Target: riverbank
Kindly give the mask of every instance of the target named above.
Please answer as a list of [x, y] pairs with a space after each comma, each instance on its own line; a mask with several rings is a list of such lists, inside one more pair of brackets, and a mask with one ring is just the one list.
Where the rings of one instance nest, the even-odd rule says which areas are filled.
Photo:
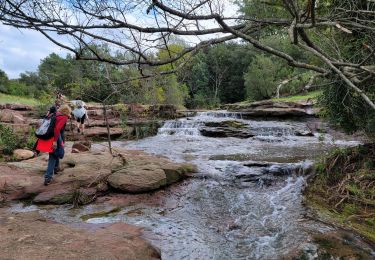
[[333, 223], [345, 229], [353, 230], [375, 245], [375, 144], [367, 144], [356, 147], [340, 150], [336, 150], [317, 164], [317, 173], [309, 183], [305, 192], [306, 201], [308, 206], [312, 208], [317, 218]]
[[49, 259], [70, 259], [74, 260], [89, 259], [125, 259], [129, 260], [150, 259], [160, 259], [160, 251], [142, 238], [142, 229], [134, 226], [122, 223], [118, 223], [107, 225], [91, 225], [87, 224], [78, 228], [65, 225], [59, 224], [44, 217], [35, 211], [31, 212], [18, 213], [10, 212], [9, 210], [0, 208], [0, 259], [26, 259], [30, 260]]

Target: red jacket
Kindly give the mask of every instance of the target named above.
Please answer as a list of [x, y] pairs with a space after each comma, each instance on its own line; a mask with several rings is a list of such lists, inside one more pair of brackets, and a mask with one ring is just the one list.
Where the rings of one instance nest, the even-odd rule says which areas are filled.
[[57, 141], [59, 136], [60, 136], [61, 131], [64, 130], [65, 124], [67, 123], [68, 117], [68, 116], [63, 115], [59, 112], [57, 112], [56, 115], [56, 121], [54, 131], [54, 141]]
[[59, 136], [64, 128], [65, 125], [68, 119], [68, 117], [58, 112], [57, 112], [56, 116], [56, 120], [54, 130], [54, 137], [50, 138], [52, 139], [46, 140], [38, 139], [36, 149], [37, 150], [41, 152], [51, 153], [54, 151], [53, 146], [53, 142], [55, 141], [57, 142]]

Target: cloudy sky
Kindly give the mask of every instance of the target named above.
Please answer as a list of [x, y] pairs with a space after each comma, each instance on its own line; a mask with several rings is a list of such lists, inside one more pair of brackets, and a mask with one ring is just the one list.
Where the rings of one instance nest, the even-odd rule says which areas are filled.
[[[0, 69], [6, 72], [6, 73], [10, 79], [18, 78], [20, 73], [28, 71], [36, 71], [41, 60], [53, 52], [65, 57], [68, 52], [52, 43], [40, 33], [32, 30], [20, 30], [12, 27], [6, 26], [0, 23]], [[234, 0], [222, 0], [221, 4], [225, 3], [224, 14], [228, 16], [235, 14], [237, 10], [236, 6], [230, 3]], [[207, 27], [211, 27], [213, 24], [205, 21]], [[196, 39], [191, 42], [197, 41], [199, 39]], [[185, 40], [190, 41], [187, 39], [183, 39]], [[135, 21], [136, 23], [140, 21]]]
[[41, 59], [43, 59], [51, 53], [54, 52], [60, 55], [65, 56], [67, 52], [61, 48], [55, 45], [48, 40], [41, 34], [37, 32], [29, 30], [18, 30], [12, 27], [5, 26], [0, 23], [0, 69], [6, 72], [9, 78], [17, 78], [20, 73], [27, 71], [36, 71]]

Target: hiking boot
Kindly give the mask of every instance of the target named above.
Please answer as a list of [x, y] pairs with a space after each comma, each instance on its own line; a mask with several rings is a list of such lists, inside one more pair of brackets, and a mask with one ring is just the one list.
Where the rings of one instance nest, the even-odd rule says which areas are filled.
[[48, 186], [52, 181], [52, 179], [45, 179], [44, 182], [44, 186]]

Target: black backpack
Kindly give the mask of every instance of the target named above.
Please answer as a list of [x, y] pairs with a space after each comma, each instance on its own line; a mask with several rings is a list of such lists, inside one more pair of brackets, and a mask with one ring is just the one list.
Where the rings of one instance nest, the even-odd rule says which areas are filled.
[[35, 132], [35, 136], [38, 138], [43, 140], [47, 140], [51, 139], [54, 135], [54, 130], [56, 122], [56, 115], [55, 113], [50, 116], [43, 119], [42, 123]]

